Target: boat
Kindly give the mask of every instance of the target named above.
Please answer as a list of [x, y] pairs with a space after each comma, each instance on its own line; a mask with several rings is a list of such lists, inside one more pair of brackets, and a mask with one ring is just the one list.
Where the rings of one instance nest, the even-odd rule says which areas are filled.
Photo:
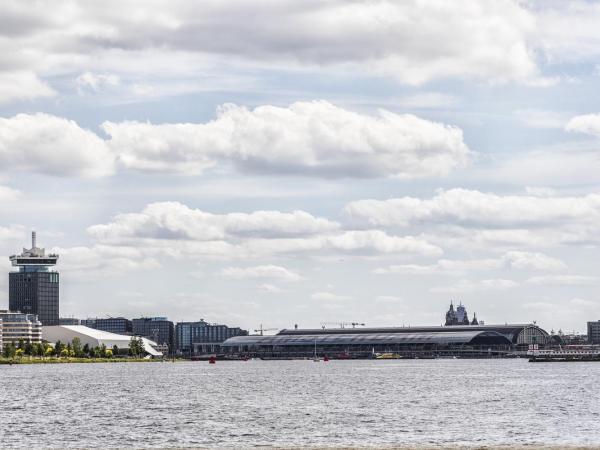
[[375, 353], [374, 357], [379, 360], [394, 359], [403, 359], [403, 356], [402, 356], [398, 354], [389, 352], [384, 352], [386, 353]]
[[556, 362], [589, 361], [600, 361], [600, 348], [589, 346], [579, 346], [564, 348], [560, 346], [556, 349], [538, 349], [537, 346], [532, 346], [535, 348], [530, 348], [527, 353], [529, 357], [529, 362]]

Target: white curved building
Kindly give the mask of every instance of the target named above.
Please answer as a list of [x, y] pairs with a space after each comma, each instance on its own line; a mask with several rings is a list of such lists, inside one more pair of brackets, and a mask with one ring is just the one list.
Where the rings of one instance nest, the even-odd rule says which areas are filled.
[[[82, 345], [88, 344], [91, 347], [102, 346], [103, 344], [110, 349], [116, 345], [119, 349], [128, 349], [132, 336], [117, 334], [91, 328], [81, 325], [64, 325], [62, 326], [51, 326], [43, 327], [43, 339], [52, 343], [59, 341], [65, 344], [71, 342], [76, 337], [80, 339]], [[147, 338], [141, 337], [146, 352], [152, 356], [161, 356], [164, 354], [156, 349], [157, 344]]]

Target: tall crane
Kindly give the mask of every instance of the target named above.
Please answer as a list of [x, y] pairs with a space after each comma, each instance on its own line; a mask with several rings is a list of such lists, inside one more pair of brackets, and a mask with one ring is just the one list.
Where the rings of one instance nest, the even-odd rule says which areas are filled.
[[355, 328], [358, 326], [365, 326], [365, 323], [355, 322], [321, 322], [321, 325], [324, 330], [327, 324], [328, 325], [339, 325], [340, 328], [345, 328], [348, 326], [352, 326], [350, 327]]
[[262, 323], [259, 328], [260, 329], [255, 329], [254, 332], [260, 334], [260, 336], [263, 336], [265, 331], [274, 331], [278, 329], [276, 328], [264, 328]]

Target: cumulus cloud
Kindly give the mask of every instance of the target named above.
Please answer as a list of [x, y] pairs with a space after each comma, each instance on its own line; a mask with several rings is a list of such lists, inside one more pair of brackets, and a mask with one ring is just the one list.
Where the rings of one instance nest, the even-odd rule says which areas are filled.
[[232, 104], [220, 107], [216, 120], [201, 124], [186, 123], [157, 125], [135, 122], [105, 123], [101, 126], [110, 137], [109, 144], [124, 166], [132, 169], [165, 171], [196, 174], [221, 162], [229, 162], [242, 171], [264, 173], [285, 173], [332, 177], [371, 177], [394, 176], [406, 179], [444, 175], [454, 168], [466, 164], [469, 153], [460, 129], [442, 124], [424, 120], [412, 115], [400, 115], [381, 110], [377, 116], [364, 115], [343, 109], [324, 101], [296, 102], [286, 108], [271, 106], [261, 106], [252, 110]]
[[303, 280], [302, 276], [282, 266], [270, 265], [259, 265], [261, 266], [242, 267], [228, 267], [221, 270], [221, 275], [228, 278], [239, 279], [261, 279], [259, 278], [273, 279], [288, 282], [293, 282]]
[[59, 176], [72, 176], [95, 177], [109, 175], [113, 173], [114, 158], [104, 141], [92, 132], [81, 128], [73, 121], [42, 113], [36, 114], [19, 114], [10, 118], [0, 118], [0, 168], [5, 171], [18, 171], [38, 173]]
[[0, 202], [14, 201], [22, 194], [17, 190], [13, 189], [9, 187], [3, 186], [0, 185]]
[[453, 189], [439, 192], [433, 198], [425, 199], [406, 197], [383, 200], [362, 200], [349, 203], [344, 210], [353, 220], [375, 226], [394, 228], [420, 227], [425, 238], [434, 241], [443, 241], [447, 244], [481, 243], [496, 244], [506, 247], [519, 245], [528, 246], [542, 246], [562, 244], [598, 243], [599, 239], [600, 223], [600, 194], [593, 193], [577, 197], [557, 196], [540, 197], [529, 195], [503, 195], [463, 189]]
[[139, 247], [149, 254], [164, 254], [172, 256], [211, 257], [230, 259], [261, 257], [284, 254], [354, 254], [358, 255], [383, 254], [415, 254], [427, 256], [440, 256], [443, 250], [423, 239], [411, 236], [394, 236], [379, 230], [342, 230], [339, 223], [313, 216], [305, 211], [282, 212], [278, 211], [257, 211], [250, 213], [213, 214], [175, 202], [149, 204], [142, 212], [117, 215], [110, 223], [94, 225], [88, 228], [89, 234], [98, 242], [106, 245]]
[[576, 132], [587, 134], [597, 137], [600, 137], [600, 114], [586, 114], [573, 117], [568, 122], [565, 128], [567, 131]]
[[364, 200], [352, 202], [346, 206], [346, 211], [350, 216], [366, 220], [372, 225], [391, 226], [406, 226], [416, 223], [437, 223], [450, 222], [467, 226], [490, 226], [494, 228], [562, 224], [574, 221], [590, 223], [597, 222], [600, 218], [600, 194], [590, 194], [580, 197], [548, 197], [544, 198], [529, 196], [503, 195], [463, 189], [452, 189], [440, 192], [431, 199], [422, 199], [407, 197], [385, 200]]
[[160, 263], [158, 259], [144, 254], [143, 249], [132, 247], [118, 246], [95, 245], [91, 247], [80, 246], [64, 248], [56, 247], [51, 249], [51, 251], [60, 255], [60, 271], [67, 274], [82, 274], [94, 276], [113, 275], [121, 274], [126, 271], [139, 270], [146, 270], [160, 267]]
[[66, 176], [100, 176], [113, 174], [116, 167], [140, 171], [157, 171], [195, 175], [221, 163], [243, 172], [307, 175], [321, 177], [396, 177], [407, 179], [445, 175], [455, 168], [468, 163], [469, 151], [458, 128], [425, 120], [412, 115], [399, 115], [384, 110], [373, 116], [345, 110], [324, 101], [294, 103], [288, 107], [261, 106], [251, 110], [241, 106], [225, 105], [219, 108], [217, 119], [206, 123], [154, 124], [135, 122], [105, 123], [101, 126], [111, 139], [107, 140], [69, 120], [46, 114], [22, 114], [6, 119], [0, 119], [0, 162], [3, 168]]
[[0, 69], [0, 104], [20, 100], [30, 100], [41, 97], [52, 97], [57, 93], [44, 82], [39, 79], [36, 74], [30, 71], [14, 71], [2, 72]]
[[51, 7], [32, 8], [13, 2], [6, 5], [0, 24], [13, 46], [22, 50], [5, 64], [9, 67], [25, 67], [43, 73], [62, 73], [81, 70], [82, 65], [110, 70], [127, 70], [138, 77], [148, 72], [148, 64], [140, 64], [148, 50], [164, 49], [168, 58], [163, 66], [168, 71], [182, 74], [202, 68], [219, 66], [231, 60], [244, 65], [288, 70], [295, 67], [347, 69], [393, 77], [404, 83], [416, 85], [432, 80], [448, 78], [469, 78], [498, 81], [535, 79], [538, 75], [532, 39], [536, 26], [534, 14], [520, 2], [508, 0], [489, 2], [461, 1], [459, 7], [440, 1], [419, 2], [415, 1], [348, 2], [337, 0], [323, 3], [312, 1], [300, 5], [292, 0], [281, 1], [275, 6], [266, 1], [230, 2], [206, 1], [201, 5], [185, 0], [174, 1], [167, 4], [149, 3], [143, 11], [136, 5], [116, 1], [76, 4], [64, 0], [53, 2]]
[[117, 215], [112, 223], [91, 226], [87, 231], [95, 238], [105, 242], [118, 243], [128, 238], [209, 241], [223, 240], [227, 237], [247, 237], [256, 236], [273, 238], [278, 237], [303, 236], [333, 231], [339, 228], [339, 224], [323, 218], [315, 217], [304, 211], [283, 212], [277, 211], [259, 211], [247, 213], [214, 214], [191, 208], [178, 202], [149, 203], [142, 212]]
[[462, 275], [474, 271], [506, 269], [550, 271], [558, 271], [567, 269], [566, 264], [560, 260], [537, 252], [510, 251], [497, 258], [466, 260], [457, 260], [439, 259], [436, 264], [424, 265], [412, 264], [396, 265], [375, 269], [372, 273], [381, 274], [427, 275], [437, 274]]

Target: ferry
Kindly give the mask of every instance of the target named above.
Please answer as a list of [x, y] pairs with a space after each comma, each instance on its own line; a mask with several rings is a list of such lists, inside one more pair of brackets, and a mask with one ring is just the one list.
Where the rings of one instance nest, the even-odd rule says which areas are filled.
[[557, 349], [540, 349], [535, 346], [531, 346], [527, 353], [530, 362], [549, 362], [572, 361], [600, 361], [600, 348], [592, 346], [570, 346], [566, 348], [560, 347]]
[[387, 352], [385, 353], [376, 353], [374, 354], [374, 358], [379, 360], [382, 359], [400, 359], [404, 358], [402, 356], [395, 353], [391, 353]]

